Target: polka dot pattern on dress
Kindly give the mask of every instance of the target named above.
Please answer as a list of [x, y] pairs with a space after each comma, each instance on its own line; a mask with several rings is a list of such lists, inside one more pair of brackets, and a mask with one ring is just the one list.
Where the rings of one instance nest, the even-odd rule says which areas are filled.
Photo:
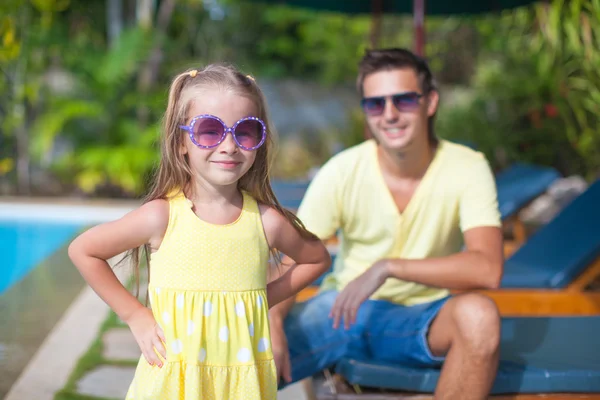
[[270, 343], [269, 339], [265, 338], [261, 338], [259, 341], [258, 346], [258, 351], [261, 352], [265, 352], [269, 349], [270, 345]]
[[223, 326], [219, 331], [219, 340], [223, 342], [227, 342], [229, 338], [229, 329], [227, 326]]
[[243, 302], [241, 301], [237, 303], [235, 307], [236, 314], [240, 317], [246, 316], [245, 315], [245, 306]]

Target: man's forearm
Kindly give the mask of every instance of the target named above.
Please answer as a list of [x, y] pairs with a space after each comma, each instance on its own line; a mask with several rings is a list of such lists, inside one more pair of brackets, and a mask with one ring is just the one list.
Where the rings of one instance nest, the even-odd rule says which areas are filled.
[[448, 256], [418, 260], [404, 259], [388, 259], [385, 263], [389, 277], [422, 284], [435, 287], [464, 290], [469, 289], [490, 289], [499, 287], [502, 273], [502, 260], [491, 260], [482, 253], [477, 251], [466, 251]]

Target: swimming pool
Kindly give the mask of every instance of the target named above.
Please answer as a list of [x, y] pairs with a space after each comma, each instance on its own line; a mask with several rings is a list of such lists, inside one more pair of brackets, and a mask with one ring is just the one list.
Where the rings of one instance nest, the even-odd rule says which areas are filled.
[[86, 204], [49, 204], [20, 202], [0, 204], [0, 296], [10, 288], [26, 276], [41, 262], [61, 248], [81, 230], [87, 226], [117, 219], [133, 209], [133, 203], [97, 206]]
[[2, 259], [0, 270], [0, 294], [22, 279], [38, 264], [57, 250], [75, 235], [82, 226], [77, 223], [62, 223], [50, 221], [16, 220], [0, 220], [0, 252]]
[[0, 400], [4, 397], [50, 332], [85, 286], [83, 279], [68, 257], [65, 246], [81, 231], [92, 225], [120, 218], [136, 206], [135, 202], [81, 201], [56, 200], [46, 203], [36, 199], [17, 199], [10, 201], [0, 199], [0, 315], [2, 319], [0, 326]]

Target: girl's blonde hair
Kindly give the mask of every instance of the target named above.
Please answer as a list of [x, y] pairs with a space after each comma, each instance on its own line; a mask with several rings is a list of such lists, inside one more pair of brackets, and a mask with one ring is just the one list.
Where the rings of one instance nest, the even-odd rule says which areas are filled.
[[[145, 198], [144, 203], [157, 199], [166, 199], [174, 192], [185, 190], [193, 190], [194, 185], [190, 185], [193, 175], [186, 157], [180, 150], [187, 135], [179, 126], [187, 124], [188, 112], [191, 103], [198, 93], [210, 90], [217, 90], [234, 93], [250, 100], [256, 105], [258, 112], [256, 116], [263, 120], [267, 128], [267, 136], [265, 142], [257, 151], [256, 158], [250, 169], [238, 182], [239, 189], [246, 191], [259, 202], [274, 208], [278, 211], [290, 222], [303, 238], [317, 240], [316, 236], [307, 230], [299, 219], [291, 212], [283, 208], [275, 196], [270, 183], [270, 172], [275, 132], [270, 122], [264, 95], [252, 77], [243, 74], [234, 67], [224, 64], [211, 64], [201, 70], [191, 69], [177, 75], [170, 86], [167, 107], [164, 117], [161, 139], [161, 158], [151, 189]], [[141, 247], [131, 252], [134, 266], [136, 285], [139, 289], [139, 258]], [[149, 245], [144, 245], [146, 260], [149, 266]], [[280, 259], [275, 249], [271, 249], [272, 256], [279, 263]]]

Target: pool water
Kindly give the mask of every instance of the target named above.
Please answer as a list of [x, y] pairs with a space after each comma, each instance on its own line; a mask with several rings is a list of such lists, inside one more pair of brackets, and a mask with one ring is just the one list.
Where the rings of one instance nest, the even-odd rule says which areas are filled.
[[0, 294], [22, 279], [42, 261], [68, 242], [81, 229], [81, 224], [75, 223], [62, 223], [47, 221], [42, 222], [33, 220], [0, 220]]

